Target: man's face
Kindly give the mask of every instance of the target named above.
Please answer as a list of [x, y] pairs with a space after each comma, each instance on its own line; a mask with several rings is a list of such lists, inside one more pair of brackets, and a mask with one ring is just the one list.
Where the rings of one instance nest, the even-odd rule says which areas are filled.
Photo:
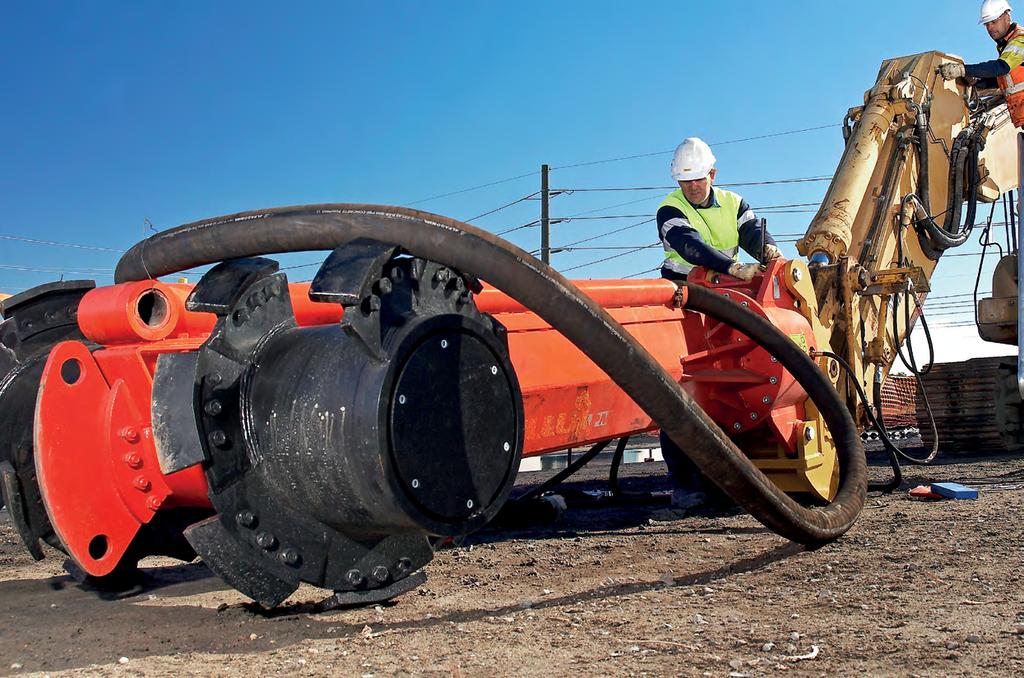
[[708, 176], [702, 179], [687, 181], [678, 181], [680, 187], [684, 195], [688, 201], [694, 204], [702, 204], [707, 201], [716, 174], [716, 170], [712, 169]]
[[1010, 12], [1006, 12], [998, 18], [985, 24], [985, 28], [990, 36], [994, 41], [998, 41], [1005, 37], [1009, 30], [1012, 24]]

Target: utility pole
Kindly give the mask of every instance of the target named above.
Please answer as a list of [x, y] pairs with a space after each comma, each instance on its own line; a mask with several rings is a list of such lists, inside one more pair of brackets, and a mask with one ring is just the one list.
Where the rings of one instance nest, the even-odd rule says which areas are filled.
[[549, 175], [550, 167], [546, 164], [542, 164], [541, 171], [541, 244], [540, 249], [542, 262], [546, 264], [550, 264], [550, 229], [549, 206], [550, 195], [549, 186]]

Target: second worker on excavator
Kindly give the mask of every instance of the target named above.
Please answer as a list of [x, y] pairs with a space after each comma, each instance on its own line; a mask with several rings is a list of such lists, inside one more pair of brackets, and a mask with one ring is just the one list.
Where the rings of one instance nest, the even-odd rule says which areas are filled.
[[714, 187], [716, 159], [707, 143], [695, 136], [684, 140], [676, 150], [671, 165], [671, 174], [681, 187], [667, 196], [658, 209], [657, 225], [666, 256], [661, 269], [662, 278], [684, 281], [694, 266], [700, 266], [748, 281], [760, 270], [758, 264], [743, 264], [736, 260], [741, 247], [750, 255], [764, 263], [779, 256], [779, 249], [769, 234], [762, 233], [763, 227], [746, 201], [733, 192]]

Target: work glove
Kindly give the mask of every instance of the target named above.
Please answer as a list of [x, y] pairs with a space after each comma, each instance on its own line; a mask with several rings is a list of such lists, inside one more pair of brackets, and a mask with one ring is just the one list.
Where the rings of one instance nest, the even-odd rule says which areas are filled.
[[762, 263], [767, 263], [781, 256], [781, 251], [776, 245], [772, 244], [766, 244], [763, 250], [764, 258], [764, 262]]
[[759, 264], [746, 264], [737, 262], [729, 266], [728, 274], [732, 276], [748, 282], [752, 280], [760, 271]]
[[964, 65], [959, 63], [943, 63], [938, 70], [939, 73], [944, 80], [952, 80], [965, 77], [966, 74]]

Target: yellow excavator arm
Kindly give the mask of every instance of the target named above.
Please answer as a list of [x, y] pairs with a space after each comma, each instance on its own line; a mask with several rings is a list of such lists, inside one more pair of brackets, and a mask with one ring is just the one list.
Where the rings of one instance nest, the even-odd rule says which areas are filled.
[[[866, 93], [864, 105], [850, 110], [844, 122], [845, 151], [823, 203], [796, 249], [810, 260], [821, 323], [833, 352], [845, 358], [867, 392], [888, 373], [898, 350], [915, 322], [943, 253], [966, 243], [979, 214], [978, 203], [992, 203], [1019, 184], [1016, 132], [1000, 95], [985, 96], [970, 85], [942, 79], [936, 72], [939, 64], [960, 59], [937, 51], [884, 61], [874, 86]], [[844, 376], [846, 398], [851, 411], [864, 415], [852, 384]]]

